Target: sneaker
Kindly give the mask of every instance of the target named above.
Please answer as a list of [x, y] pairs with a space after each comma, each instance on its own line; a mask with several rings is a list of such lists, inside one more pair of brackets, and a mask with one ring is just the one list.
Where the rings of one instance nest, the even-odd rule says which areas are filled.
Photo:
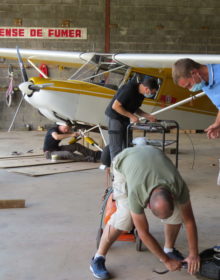
[[174, 248], [173, 247], [173, 252], [169, 252], [165, 254], [171, 259], [174, 259], [180, 261], [184, 260], [184, 258], [182, 254], [177, 250]]
[[217, 245], [213, 247], [213, 249], [215, 252], [219, 252], [220, 254], [220, 245]]
[[110, 275], [105, 266], [105, 258], [101, 256], [100, 256], [96, 258], [93, 257], [90, 265], [90, 269], [95, 277], [99, 279], [103, 279], [103, 280], [111, 278], [110, 277]]

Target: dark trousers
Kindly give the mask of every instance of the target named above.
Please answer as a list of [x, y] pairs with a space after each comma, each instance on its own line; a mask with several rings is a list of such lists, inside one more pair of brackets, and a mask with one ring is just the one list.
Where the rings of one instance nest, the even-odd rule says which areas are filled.
[[85, 156], [91, 156], [91, 157], [95, 156], [95, 151], [92, 150], [84, 146], [79, 143], [75, 142], [77, 143], [75, 143], [67, 145], [61, 145], [60, 147], [62, 152], [63, 151], [68, 151], [74, 153], [76, 151], [80, 153]]
[[[95, 157], [96, 153], [96, 152], [88, 148], [87, 148], [79, 143], [75, 143], [67, 145], [62, 145], [60, 146], [60, 150], [56, 151], [47, 152], [46, 158], [51, 158], [51, 155], [57, 155], [59, 159], [72, 159], [78, 161], [90, 161], [90, 159]], [[73, 153], [76, 152], [76, 151], [80, 153], [81, 154]]]
[[[127, 145], [127, 126], [129, 125], [129, 121], [123, 121], [109, 118], [108, 130], [109, 138], [109, 148], [110, 152], [111, 160], [112, 161], [114, 157], [124, 149]], [[129, 138], [131, 137], [129, 132]]]

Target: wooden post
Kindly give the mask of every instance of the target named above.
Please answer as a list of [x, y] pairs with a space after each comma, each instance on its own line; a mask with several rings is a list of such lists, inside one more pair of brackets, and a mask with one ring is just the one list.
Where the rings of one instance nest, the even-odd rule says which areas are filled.
[[14, 199], [12, 200], [0, 200], [0, 209], [16, 208], [25, 208], [25, 200], [19, 199]]

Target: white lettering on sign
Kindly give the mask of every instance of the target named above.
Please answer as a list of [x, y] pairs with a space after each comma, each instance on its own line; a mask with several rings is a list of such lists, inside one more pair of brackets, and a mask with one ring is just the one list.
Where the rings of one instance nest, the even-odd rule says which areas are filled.
[[28, 28], [24, 27], [0, 27], [0, 39], [3, 38], [25, 38], [46, 39], [87, 39], [87, 28], [39, 28], [31, 27]]

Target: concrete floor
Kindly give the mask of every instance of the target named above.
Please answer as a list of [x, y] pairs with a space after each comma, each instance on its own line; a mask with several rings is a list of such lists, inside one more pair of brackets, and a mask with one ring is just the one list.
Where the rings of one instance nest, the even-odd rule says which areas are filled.
[[[67, 173], [38, 177], [31, 177], [8, 172], [0, 169], [0, 189], [1, 199], [26, 199], [26, 209], [14, 209], [0, 210], [0, 280], [93, 280], [89, 267], [89, 262], [96, 249], [96, 236], [100, 221], [99, 213], [101, 206], [101, 198], [106, 185], [105, 173], [100, 170], [95, 170]], [[220, 140], [208, 140], [204, 134], [194, 134], [188, 135], [180, 134], [180, 150], [179, 169], [188, 184], [191, 191], [191, 197], [199, 233], [199, 243], [200, 251], [220, 242], [220, 187], [216, 185], [218, 170], [218, 161], [220, 150]], [[135, 244], [130, 242], [116, 242], [109, 253], [107, 260], [107, 266], [116, 279], [132, 280], [136, 279], [149, 280], [196, 279], [184, 271], [169, 273], [161, 276], [152, 272], [153, 268], [164, 269], [164, 267], [150, 252], [145, 249], [141, 252], [135, 251]], [[26, 152], [33, 148], [35, 153], [41, 151], [44, 132], [0, 132], [0, 156], [10, 155], [11, 151]], [[150, 230], [163, 246], [163, 229], [160, 222], [147, 212], [150, 222]], [[187, 256], [187, 244], [183, 228], [175, 246]], [[194, 159], [192, 142], [195, 150], [195, 162]]]

